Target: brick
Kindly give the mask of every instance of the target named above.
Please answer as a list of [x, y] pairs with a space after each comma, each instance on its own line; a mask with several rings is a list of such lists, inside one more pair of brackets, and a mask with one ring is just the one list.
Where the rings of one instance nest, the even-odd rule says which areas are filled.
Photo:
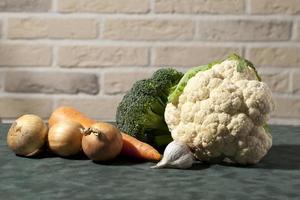
[[154, 48], [154, 65], [163, 66], [179, 66], [177, 67], [183, 66], [188, 67], [197, 66], [209, 63], [215, 60], [224, 59], [230, 54], [234, 52], [239, 53], [240, 51], [238, 48], [216, 47], [190, 46], [167, 46], [163, 47], [158, 47]]
[[41, 38], [64, 39], [80, 39], [97, 38], [97, 29], [98, 29], [96, 20], [92, 19], [82, 18], [52, 18], [44, 19], [46, 18], [41, 19], [37, 18], [12, 18], [8, 20], [8, 27], [7, 34], [9, 38], [19, 38], [28, 39]]
[[300, 48], [294, 47], [271, 48], [264, 48], [258, 47], [260, 48], [252, 48], [248, 49], [248, 54], [249, 60], [251, 60], [256, 66], [261, 67], [259, 66], [266, 67], [299, 67], [300, 65], [300, 59], [299, 54]]
[[119, 40], [170, 40], [175, 39], [182, 40], [191, 39], [193, 38], [194, 28], [193, 22], [190, 20], [169, 20], [147, 19], [111, 19], [106, 21], [105, 20], [104, 34], [104, 38]]
[[104, 97], [90, 98], [79, 98], [81, 97], [72, 98], [58, 99], [57, 103], [59, 104], [56, 106], [72, 106], [83, 112], [88, 116], [94, 119], [99, 120], [107, 120], [111, 121], [115, 120], [115, 116], [117, 107], [119, 103], [121, 100], [121, 96], [114, 96], [108, 97], [102, 96]]
[[[284, 117], [282, 118], [288, 117], [286, 118], [295, 117], [300, 117], [300, 98], [296, 97], [286, 96], [274, 96], [275, 106], [275, 111], [272, 113], [272, 117]], [[287, 106], [288, 105], [290, 106]]]
[[86, 12], [107, 13], [147, 13], [150, 9], [150, 4], [148, 0], [125, 0], [127, 1], [121, 0], [59, 0], [58, 3], [58, 11], [63, 12]]
[[285, 93], [289, 91], [289, 73], [285, 72], [270, 72], [266, 73], [260, 74], [261, 77], [264, 82], [267, 83], [270, 88], [273, 92], [278, 92]]
[[287, 21], [277, 20], [200, 20], [198, 23], [198, 27], [197, 38], [201, 40], [220, 41], [261, 41], [284, 40], [288, 40], [291, 34], [291, 23]]
[[1, 118], [10, 119], [14, 119], [20, 117], [21, 115], [28, 114], [35, 114], [45, 119], [49, 117], [51, 113], [52, 109], [53, 103], [51, 99], [44, 98], [24, 97], [1, 97], [0, 100], [0, 111], [1, 109], [0, 116]]
[[108, 94], [121, 94], [127, 92], [137, 80], [148, 78], [152, 75], [153, 71], [154, 70], [148, 71], [143, 70], [145, 71], [132, 72], [126, 71], [128, 72], [108, 72], [104, 73], [104, 78], [103, 88], [105, 93]]
[[251, 0], [250, 3], [250, 5], [251, 13], [256, 14], [300, 14], [300, 5], [299, 0]]
[[3, 24], [1, 20], [0, 22], [0, 39], [2, 36], [2, 28], [3, 30], [2, 25], [3, 27], [2, 23]]
[[208, 0], [210, 1], [204, 0], [156, 0], [155, 3], [155, 7], [154, 9], [156, 13], [170, 13], [193, 14], [239, 14], [244, 13], [244, 10], [245, 4], [244, 0]]
[[143, 47], [127, 47], [105, 46], [66, 46], [59, 48], [59, 52], [58, 61], [59, 65], [65, 67], [85, 67], [118, 66], [142, 66], [148, 64], [148, 49]]
[[0, 47], [0, 66], [47, 66], [51, 64], [51, 59], [52, 55], [51, 51], [51, 47], [44, 45], [33, 45], [11, 44], [1, 44]]
[[1, 0], [0, 3], [0, 12], [42, 12], [49, 11], [51, 8], [51, 1], [49, 0]]
[[294, 72], [292, 75], [292, 89], [293, 93], [298, 94], [300, 94], [300, 72]]
[[93, 74], [84, 73], [80, 73], [72, 72], [74, 73], [58, 72], [39, 72], [19, 71], [14, 72], [7, 72], [5, 80], [5, 90], [9, 92], [30, 93], [60, 93], [75, 94], [82, 93], [93, 94], [97, 94], [99, 90], [98, 80], [97, 76]]

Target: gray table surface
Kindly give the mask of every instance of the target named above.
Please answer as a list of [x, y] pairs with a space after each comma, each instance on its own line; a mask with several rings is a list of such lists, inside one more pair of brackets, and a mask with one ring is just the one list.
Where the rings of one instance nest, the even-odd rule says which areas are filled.
[[15, 156], [8, 148], [6, 144], [7, 124], [1, 124], [0, 129], [0, 199], [8, 200], [13, 199], [93, 199], [191, 199], [268, 199], [300, 199], [300, 127], [284, 126], [271, 126], [274, 145], [266, 157], [258, 165], [247, 167], [216, 165], [204, 165], [198, 162], [189, 170], [165, 169], [159, 170], [149, 169], [154, 163], [146, 162], [136, 162], [123, 158], [119, 158], [111, 163], [97, 164], [82, 157], [67, 159], [49, 155], [33, 159]]

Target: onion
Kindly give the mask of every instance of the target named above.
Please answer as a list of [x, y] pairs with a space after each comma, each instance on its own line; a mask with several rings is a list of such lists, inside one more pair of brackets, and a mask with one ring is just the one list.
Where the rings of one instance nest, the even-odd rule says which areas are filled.
[[83, 150], [86, 155], [86, 156], [95, 161], [105, 161], [110, 160], [116, 157], [120, 152], [122, 148], [123, 143], [122, 136], [119, 130], [114, 126], [110, 124], [101, 122], [98, 122], [94, 124], [89, 128], [85, 129], [84, 134], [82, 141], [82, 146]]
[[7, 137], [7, 143], [9, 148], [14, 151], [17, 155], [28, 156], [32, 156], [37, 154], [41, 149], [45, 143], [46, 142], [48, 129], [46, 125], [41, 118], [35, 115], [30, 114], [28, 115], [24, 115], [19, 118], [13, 123], [8, 132]]
[[81, 150], [82, 134], [80, 130], [84, 128], [79, 123], [72, 121], [62, 121], [53, 125], [50, 129], [48, 135], [48, 145], [51, 151], [60, 156], [66, 157], [67, 156], [71, 156], [76, 154], [80, 152]]

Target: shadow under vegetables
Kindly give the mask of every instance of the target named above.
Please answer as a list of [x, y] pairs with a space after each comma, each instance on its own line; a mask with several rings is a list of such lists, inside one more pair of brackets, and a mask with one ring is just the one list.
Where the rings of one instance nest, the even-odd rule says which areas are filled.
[[272, 146], [272, 147], [268, 153], [258, 164], [254, 165], [246, 166], [236, 165], [232, 165], [223, 163], [222, 165], [236, 167], [250, 168], [265, 169], [269, 169], [290, 170], [300, 170], [300, 145], [287, 144], [284, 144], [280, 145], [276, 145]]

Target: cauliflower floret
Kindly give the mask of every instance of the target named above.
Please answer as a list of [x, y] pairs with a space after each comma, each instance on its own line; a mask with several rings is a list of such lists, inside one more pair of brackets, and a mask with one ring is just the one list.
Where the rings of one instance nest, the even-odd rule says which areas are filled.
[[249, 164], [254, 164], [260, 161], [260, 160], [267, 152], [272, 145], [272, 138], [270, 134], [265, 132], [264, 128], [260, 126], [256, 126], [251, 130], [251, 134], [246, 136], [244, 140], [238, 141], [241, 143], [236, 154], [230, 159], [237, 161], [242, 164], [251, 163]]
[[224, 79], [223, 83], [219, 85], [220, 86], [210, 91], [210, 95], [211, 105], [215, 105], [214, 106], [215, 113], [216, 112], [236, 113], [239, 110], [242, 105], [243, 101], [243, 97], [242, 93], [236, 85], [226, 79]]
[[235, 82], [239, 80], [245, 80], [243, 79], [252, 80], [257, 80], [255, 72], [251, 69], [249, 68], [243, 71], [243, 73], [239, 73], [236, 69], [236, 66], [237, 64], [235, 60], [225, 60], [225, 61], [219, 64], [217, 64], [213, 67], [215, 72], [216, 72], [227, 78], [230, 77], [231, 80]]
[[268, 118], [269, 113], [274, 109], [274, 105], [270, 90], [265, 83], [258, 81], [254, 69], [248, 67], [239, 73], [237, 69], [238, 62], [235, 60], [227, 60], [219, 64], [214, 65], [211, 69], [199, 72], [187, 82], [182, 94], [179, 97], [178, 104], [168, 103], [165, 110], [165, 120], [171, 132], [173, 139], [181, 141], [189, 145], [197, 159], [208, 161], [220, 158], [226, 158], [234, 162], [242, 164], [253, 164], [259, 162], [271, 147], [272, 143], [272, 136], [264, 130], [263, 125]]
[[272, 111], [274, 106], [271, 95], [271, 92], [267, 85], [263, 82], [255, 81], [242, 80], [237, 82], [236, 81], [236, 85], [244, 89], [242, 90], [246, 105], [248, 109], [248, 113], [250, 117], [256, 125], [261, 125], [267, 120], [268, 114]]

